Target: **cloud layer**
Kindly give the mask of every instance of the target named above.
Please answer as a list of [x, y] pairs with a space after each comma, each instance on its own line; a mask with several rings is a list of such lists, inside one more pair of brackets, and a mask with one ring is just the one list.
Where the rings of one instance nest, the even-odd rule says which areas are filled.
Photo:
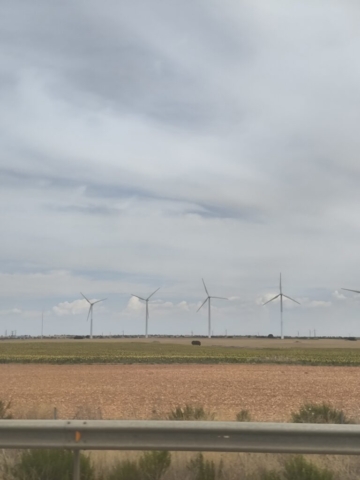
[[[142, 333], [142, 306], [129, 298], [131, 293], [145, 295], [162, 286], [152, 305], [152, 332], [206, 331], [205, 312], [196, 314], [196, 306], [205, 299], [200, 277], [205, 278], [213, 295], [230, 297], [232, 302], [214, 302], [214, 329], [220, 334], [225, 328], [234, 333], [278, 333], [278, 304], [260, 307], [264, 299], [277, 292], [278, 276], [282, 270], [288, 296], [304, 300], [301, 308], [286, 308], [286, 334], [317, 327], [319, 334], [360, 334], [357, 322], [359, 306], [354, 294], [340, 292], [340, 287], [360, 288], [359, 212], [360, 142], [358, 133], [360, 68], [358, 60], [360, 7], [353, 1], [320, 0], [306, 4], [300, 1], [194, 1], [187, 5], [171, 1], [160, 3], [135, 0], [129, 3], [110, 0], [106, 8], [93, 0], [55, 3], [39, 0], [36, 5], [20, 0], [2, 0], [0, 7], [0, 137], [3, 158], [0, 165], [2, 244], [0, 255], [0, 293], [3, 306], [0, 327], [4, 330], [16, 322], [17, 332], [36, 333], [40, 327], [36, 318], [45, 309], [49, 333], [80, 333], [86, 330], [79, 292], [109, 300], [95, 313], [97, 331]], [[14, 321], [13, 308], [21, 310]]]

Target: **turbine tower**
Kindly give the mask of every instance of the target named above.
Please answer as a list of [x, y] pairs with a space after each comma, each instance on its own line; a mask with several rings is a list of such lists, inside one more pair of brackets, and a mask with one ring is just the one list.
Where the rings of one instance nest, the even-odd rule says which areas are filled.
[[93, 337], [93, 309], [94, 305], [98, 303], [106, 300], [106, 298], [99, 300], [93, 301], [91, 302], [84, 294], [80, 292], [81, 294], [84, 298], [89, 304], [90, 305], [87, 318], [87, 322], [89, 319], [89, 315], [90, 317], [90, 339], [94, 338]]
[[146, 299], [133, 294], [131, 294], [132, 296], [137, 298], [146, 303], [146, 309], [145, 314], [146, 312], [145, 319], [145, 338], [148, 338], [148, 328], [149, 312], [148, 303], [150, 299], [160, 288], [160, 287], [157, 289], [148, 297]]
[[280, 274], [280, 293], [268, 301], [263, 304], [264, 305], [265, 305], [280, 297], [280, 308], [281, 328], [281, 339], [284, 339], [283, 330], [283, 297], [284, 297], [300, 305], [300, 303], [299, 302], [284, 294], [283, 295], [282, 288], [282, 283], [281, 272]]
[[228, 299], [224, 297], [210, 296], [204, 281], [204, 279], [202, 279], [202, 280], [207, 297], [206, 298], [202, 304], [198, 309], [197, 312], [204, 306], [207, 301], [208, 303], [208, 338], [211, 338], [211, 298], [220, 299], [228, 300]]

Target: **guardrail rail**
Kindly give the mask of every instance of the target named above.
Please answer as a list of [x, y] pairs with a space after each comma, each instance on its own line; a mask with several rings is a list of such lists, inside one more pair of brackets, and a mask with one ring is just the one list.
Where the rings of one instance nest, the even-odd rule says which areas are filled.
[[80, 480], [80, 450], [144, 450], [237, 452], [319, 454], [360, 455], [360, 425], [287, 424], [275, 423], [210, 422], [194, 421], [122, 421], [100, 420], [0, 420], [0, 449], [34, 449], [41, 448], [68, 449], [74, 451], [74, 480]]

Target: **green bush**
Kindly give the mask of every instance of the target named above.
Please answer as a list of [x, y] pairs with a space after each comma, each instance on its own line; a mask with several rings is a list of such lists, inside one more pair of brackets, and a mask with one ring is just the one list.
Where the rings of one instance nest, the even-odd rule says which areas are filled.
[[128, 460], [123, 460], [125, 461], [118, 462], [112, 467], [110, 471], [106, 476], [106, 480], [142, 480], [143, 478], [136, 462]]
[[236, 421], [241, 422], [250, 422], [251, 420], [251, 416], [248, 410], [244, 409], [241, 410], [241, 411], [237, 413], [236, 417]]
[[343, 411], [332, 407], [328, 404], [325, 403], [319, 404], [308, 403], [303, 405], [297, 413], [292, 413], [291, 420], [294, 423], [306, 423], [329, 424], [344, 424], [353, 423], [345, 415]]
[[[62, 450], [50, 450], [41, 449], [37, 450], [25, 450], [20, 455], [19, 461], [11, 468], [12, 477], [16, 480], [71, 480], [73, 477], [73, 469], [74, 459], [72, 451]], [[93, 468], [88, 457], [82, 454], [80, 454], [80, 462], [81, 480], [93, 480], [95, 477]]]
[[170, 466], [171, 462], [171, 456], [170, 452], [164, 451], [153, 451], [149, 452], [144, 452], [137, 463], [136, 461], [125, 460], [117, 463], [112, 467], [109, 473], [105, 476], [106, 480], [160, 480]]
[[198, 453], [195, 458], [191, 459], [187, 466], [188, 470], [193, 474], [193, 480], [216, 480], [222, 477], [222, 461], [217, 468], [214, 462], [204, 459], [203, 453]]
[[145, 479], [150, 480], [159, 480], [169, 468], [171, 463], [171, 456], [170, 452], [166, 451], [152, 451], [150, 452], [145, 452], [139, 460], [139, 467], [142, 474]]
[[317, 466], [311, 462], [306, 460], [303, 456], [295, 456], [285, 462], [284, 467], [284, 473], [283, 475], [285, 480], [333, 480], [334, 476], [329, 470], [321, 468]]
[[7, 403], [1, 400], [0, 401], [0, 419], [12, 419], [13, 417], [10, 413], [9, 411], [11, 406], [11, 402], [10, 401], [8, 402]]
[[183, 407], [178, 406], [176, 409], [171, 411], [168, 415], [168, 419], [171, 420], [214, 420], [215, 414], [205, 411], [203, 407], [194, 407], [188, 404]]
[[296, 455], [285, 461], [282, 472], [277, 472], [273, 470], [260, 472], [260, 480], [334, 480], [334, 475], [329, 470], [316, 466], [315, 464], [306, 460], [302, 455]]

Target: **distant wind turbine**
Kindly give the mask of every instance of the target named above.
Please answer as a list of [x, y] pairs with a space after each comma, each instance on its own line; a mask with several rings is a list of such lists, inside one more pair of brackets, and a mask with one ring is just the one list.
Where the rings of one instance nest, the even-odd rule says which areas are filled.
[[207, 297], [206, 298], [202, 304], [198, 309], [197, 312], [204, 306], [207, 301], [208, 303], [208, 338], [211, 338], [211, 298], [228, 300], [228, 298], [222, 297], [210, 296], [204, 281], [204, 279], [202, 279], [202, 280]]
[[99, 300], [91, 302], [84, 294], [80, 292], [81, 294], [84, 298], [89, 304], [90, 305], [87, 318], [87, 322], [89, 319], [89, 315], [90, 317], [90, 339], [94, 338], [93, 337], [93, 309], [94, 305], [98, 303], [106, 300], [106, 298]]
[[148, 328], [149, 312], [148, 303], [150, 299], [160, 288], [160, 287], [157, 289], [148, 297], [146, 299], [133, 294], [131, 294], [132, 296], [137, 298], [144, 302], [145, 302], [146, 306], [145, 325], [145, 338], [148, 338]]
[[281, 272], [280, 275], [280, 293], [268, 301], [263, 304], [264, 305], [265, 305], [280, 297], [280, 307], [281, 327], [281, 339], [284, 339], [283, 330], [283, 297], [284, 297], [300, 305], [301, 304], [297, 301], [286, 295], [282, 293], [282, 283]]

